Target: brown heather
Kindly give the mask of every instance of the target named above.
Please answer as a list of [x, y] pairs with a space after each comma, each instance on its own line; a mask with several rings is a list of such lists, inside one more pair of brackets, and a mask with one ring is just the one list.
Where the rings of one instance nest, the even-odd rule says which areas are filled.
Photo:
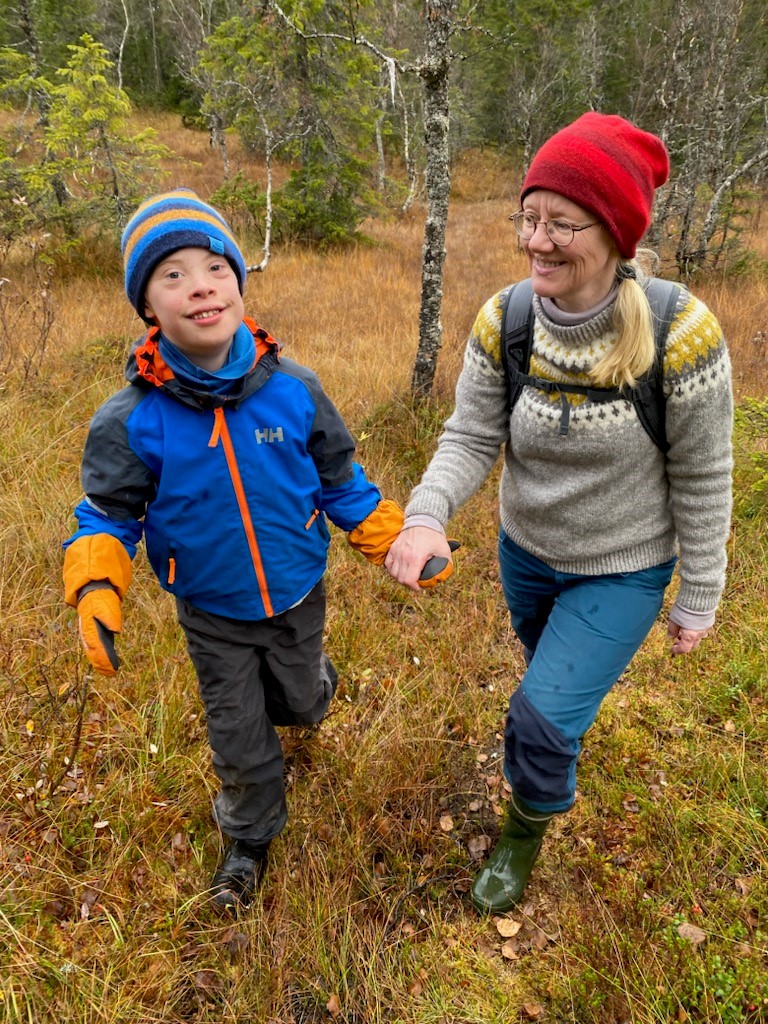
[[[231, 923], [212, 916], [201, 896], [220, 851], [209, 817], [214, 786], [200, 704], [171, 607], [139, 554], [119, 645], [124, 666], [114, 681], [92, 676], [79, 652], [74, 614], [61, 603], [61, 542], [72, 529], [71, 508], [79, 498], [78, 464], [89, 416], [121, 382], [125, 354], [140, 325], [126, 305], [115, 255], [96, 251], [56, 284], [56, 331], [39, 375], [25, 386], [9, 377], [0, 398], [0, 719], [3, 788], [0, 797], [0, 1022], [80, 1024], [215, 1022], [219, 1024], [509, 1024], [520, 1019], [585, 1024], [767, 1021], [768, 745], [765, 618], [768, 547], [765, 506], [749, 498], [751, 445], [740, 443], [730, 581], [716, 633], [695, 657], [670, 661], [661, 622], [617, 688], [585, 742], [577, 807], [552, 829], [511, 938], [472, 911], [465, 896], [483, 837], [495, 839], [506, 793], [500, 761], [504, 706], [523, 665], [510, 634], [494, 565], [496, 475], [451, 525], [463, 545], [454, 577], [434, 593], [414, 599], [352, 553], [337, 533], [331, 547], [327, 646], [341, 673], [339, 696], [319, 731], [284, 730], [290, 822], [274, 851], [263, 889], [252, 910]], [[416, 341], [423, 209], [364, 225], [371, 244], [323, 256], [298, 248], [276, 249], [267, 272], [248, 281], [247, 306], [285, 345], [285, 351], [317, 370], [359, 439], [360, 460], [388, 494], [404, 500], [428, 458], [449, 405], [466, 335], [481, 301], [525, 270], [506, 216], [513, 206], [514, 175], [480, 152], [455, 168], [444, 298], [444, 341], [435, 400], [419, 410], [406, 398]], [[728, 335], [739, 398], [766, 396], [766, 278], [747, 275], [699, 281], [694, 290], [715, 309]], [[163, 117], [155, 122], [178, 159], [168, 170], [167, 184], [188, 184], [207, 197], [220, 181], [204, 136]], [[749, 243], [767, 258], [760, 236]]]

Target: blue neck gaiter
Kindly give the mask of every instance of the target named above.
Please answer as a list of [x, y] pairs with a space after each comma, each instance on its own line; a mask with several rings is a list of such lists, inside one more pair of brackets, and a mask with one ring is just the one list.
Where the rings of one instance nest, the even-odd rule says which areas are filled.
[[192, 362], [183, 352], [161, 333], [159, 339], [159, 349], [161, 356], [181, 381], [209, 394], [227, 394], [235, 390], [252, 366], [255, 358], [255, 342], [251, 331], [243, 321], [236, 331], [225, 363], [220, 369], [214, 372], [206, 370]]

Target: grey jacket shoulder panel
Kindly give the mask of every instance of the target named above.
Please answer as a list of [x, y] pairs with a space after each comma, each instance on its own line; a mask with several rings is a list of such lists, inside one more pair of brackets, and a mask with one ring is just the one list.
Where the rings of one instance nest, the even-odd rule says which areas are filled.
[[81, 470], [83, 488], [90, 502], [111, 519], [122, 521], [142, 518], [156, 491], [155, 479], [149, 467], [134, 453], [129, 444], [127, 423], [130, 416], [150, 393], [132, 384], [116, 393], [99, 408], [92, 419], [85, 447]]

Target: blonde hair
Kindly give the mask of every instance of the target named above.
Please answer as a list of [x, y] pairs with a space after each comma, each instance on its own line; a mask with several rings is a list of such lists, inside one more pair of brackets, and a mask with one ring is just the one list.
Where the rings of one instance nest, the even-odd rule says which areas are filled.
[[[591, 376], [596, 386], [627, 388], [632, 388], [653, 364], [655, 356], [654, 334], [651, 308], [641, 282], [645, 275], [637, 259], [620, 265], [617, 272], [620, 279], [620, 283], [614, 309], [613, 326], [617, 334], [616, 342], [593, 369]], [[622, 270], [628, 266], [634, 272], [633, 276], [624, 276]]]

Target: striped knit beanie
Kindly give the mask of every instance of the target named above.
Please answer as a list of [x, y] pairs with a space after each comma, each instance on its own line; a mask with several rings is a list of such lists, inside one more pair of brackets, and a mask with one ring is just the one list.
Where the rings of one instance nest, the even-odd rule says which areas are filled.
[[245, 261], [225, 220], [214, 208], [203, 202], [191, 189], [179, 188], [150, 198], [140, 205], [123, 232], [121, 243], [125, 272], [125, 289], [129, 300], [140, 316], [146, 321], [144, 293], [149, 278], [156, 264], [176, 250], [187, 247], [200, 247], [224, 256], [232, 266], [238, 280], [239, 291], [243, 293], [246, 271]]
[[615, 241], [621, 256], [628, 259], [635, 255], [637, 245], [650, 225], [654, 191], [667, 180], [670, 168], [668, 153], [661, 138], [639, 129], [619, 116], [588, 112], [547, 140], [534, 156], [523, 184], [520, 199], [537, 189], [549, 190], [563, 196], [588, 210], [601, 220]]

